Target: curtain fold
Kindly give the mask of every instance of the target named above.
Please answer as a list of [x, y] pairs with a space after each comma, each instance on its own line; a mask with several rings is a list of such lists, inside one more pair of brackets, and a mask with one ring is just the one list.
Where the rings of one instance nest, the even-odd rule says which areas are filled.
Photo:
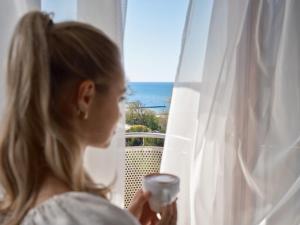
[[161, 172], [168, 172], [179, 176], [181, 180], [180, 194], [178, 200], [178, 225], [185, 225], [192, 224], [193, 216], [193, 206], [190, 200], [192, 198], [191, 183], [194, 178], [192, 172], [193, 153], [197, 137], [196, 137], [198, 126], [198, 115], [200, 99], [200, 91], [202, 88], [202, 79], [203, 63], [205, 55], [210, 16], [212, 8], [212, 4], [211, 0], [203, 1], [190, 1], [186, 18], [186, 22], [182, 40], [182, 48], [175, 82], [172, 97], [169, 114], [168, 124], [161, 166]]
[[[300, 224], [300, 153], [299, 149], [300, 129], [300, 33], [299, 18], [300, 2], [295, 0], [280, 1], [274, 0], [236, 0], [214, 1], [212, 9], [207, 42], [207, 49], [199, 47], [204, 45], [201, 33], [205, 32], [203, 26], [196, 26], [205, 10], [210, 9], [204, 1], [192, 0], [185, 35], [181, 58], [172, 99], [167, 135], [162, 164], [162, 171], [174, 173], [181, 177], [181, 191], [179, 202], [179, 224], [224, 225], [283, 225]], [[203, 71], [200, 67], [204, 61]], [[201, 52], [193, 50], [198, 48]]]

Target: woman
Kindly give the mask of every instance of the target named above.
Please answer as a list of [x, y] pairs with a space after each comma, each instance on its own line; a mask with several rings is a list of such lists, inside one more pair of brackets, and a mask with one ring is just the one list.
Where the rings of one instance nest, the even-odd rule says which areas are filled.
[[30, 12], [21, 19], [16, 28], [9, 51], [7, 69], [7, 103], [0, 143], [0, 182], [3, 187], [5, 194], [0, 206], [0, 214], [5, 225], [56, 224], [66, 225], [87, 224], [92, 225], [133, 224], [176, 224], [176, 203], [162, 209], [162, 218], [159, 222], [154, 213], [149, 210], [148, 203], [149, 194], [139, 191], [134, 198], [128, 212], [115, 207], [105, 199], [109, 189], [95, 184], [84, 170], [83, 165], [83, 157], [86, 146], [92, 146], [104, 148], [109, 146], [111, 138], [115, 131], [117, 122], [120, 115], [118, 104], [122, 101], [125, 90], [124, 77], [118, 49], [114, 43], [99, 30], [89, 25], [77, 22], [66, 22], [54, 24], [49, 16], [40, 12]]

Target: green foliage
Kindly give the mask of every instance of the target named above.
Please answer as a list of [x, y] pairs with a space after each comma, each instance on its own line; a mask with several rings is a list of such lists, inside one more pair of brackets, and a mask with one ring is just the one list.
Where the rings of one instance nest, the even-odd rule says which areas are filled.
[[127, 131], [132, 132], [151, 132], [151, 129], [146, 126], [142, 125], [134, 125]]
[[164, 145], [164, 139], [152, 138], [145, 138], [144, 142], [144, 146], [158, 146], [163, 147]]
[[142, 108], [143, 107], [141, 103], [139, 102], [131, 102], [133, 103], [129, 103], [127, 112], [126, 113], [126, 123], [130, 125], [142, 125], [146, 126], [152, 130], [153, 131], [160, 131], [161, 129], [161, 127], [159, 123], [159, 119], [157, 117], [155, 112], [154, 111]]
[[[151, 110], [143, 108], [143, 105], [139, 102], [133, 102], [128, 104], [128, 107], [126, 113], [126, 123], [132, 126], [127, 132], [156, 132], [165, 133], [166, 131], [167, 122], [168, 118], [168, 114], [157, 116], [155, 112]], [[164, 140], [155, 138], [144, 138], [144, 146], [164, 146]], [[128, 138], [126, 142], [127, 146], [136, 146], [143, 145], [143, 138]]]

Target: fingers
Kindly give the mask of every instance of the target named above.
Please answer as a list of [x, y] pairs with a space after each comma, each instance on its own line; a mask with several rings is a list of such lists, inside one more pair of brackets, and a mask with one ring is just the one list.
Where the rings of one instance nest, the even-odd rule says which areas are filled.
[[[141, 225], [142, 224], [146, 224], [150, 222], [148, 221], [153, 221], [157, 220], [156, 212], [155, 212], [151, 210], [148, 201], [144, 206], [142, 214], [140, 218]], [[154, 223], [155, 224], [158, 222]], [[152, 223], [153, 225], [153, 222]]]
[[148, 203], [151, 194], [148, 192], [144, 192], [140, 190], [136, 192], [136, 193], [128, 208], [128, 209], [141, 223], [142, 224], [161, 225], [176, 225], [177, 223], [177, 206], [176, 201], [171, 204], [166, 206], [162, 208], [160, 215], [161, 217], [159, 221], [155, 213], [150, 210]]
[[143, 219], [143, 220], [147, 221], [149, 219], [147, 218], [145, 219], [143, 215], [144, 214], [145, 214], [144, 209], [149, 199], [150, 195], [150, 193], [148, 192], [143, 192], [142, 190], [138, 190], [140, 191], [137, 191], [130, 204], [128, 207], [128, 211], [130, 212], [139, 220]]
[[158, 216], [153, 216], [155, 217], [152, 217], [151, 221], [151, 225], [157, 225], [159, 221], [160, 220], [156, 217]]
[[144, 204], [148, 201], [150, 196], [150, 192], [143, 192], [141, 189], [137, 191], [130, 204], [130, 207], [143, 207]]
[[177, 221], [177, 207], [176, 202], [175, 202], [170, 205], [163, 207], [161, 213], [161, 219], [158, 225], [176, 225]]
[[172, 202], [173, 213], [171, 221], [170, 225], [171, 224], [172, 225], [176, 225], [177, 221], [177, 205], [175, 201], [173, 204]]
[[148, 201], [150, 196], [150, 192], [143, 192], [141, 189], [137, 191], [134, 198], [134, 201], [139, 203], [140, 204], [144, 204]]
[[161, 213], [161, 219], [159, 224], [162, 225], [169, 225], [172, 218], [172, 206], [170, 205], [163, 207]]

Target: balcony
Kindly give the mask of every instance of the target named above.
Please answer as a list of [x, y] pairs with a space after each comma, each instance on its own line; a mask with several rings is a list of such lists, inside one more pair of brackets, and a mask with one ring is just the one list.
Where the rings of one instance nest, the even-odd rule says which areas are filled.
[[165, 140], [165, 134], [161, 133], [141, 132], [133, 132], [131, 133], [126, 133], [125, 136], [126, 140], [130, 138], [140, 138], [142, 141], [142, 145], [138, 146], [127, 146], [125, 151], [125, 207], [128, 207], [129, 204], [136, 191], [140, 189], [142, 185], [141, 181], [143, 176], [151, 173], [155, 173], [159, 172], [160, 168], [161, 159], [163, 150], [163, 147], [153, 146], [144, 146], [146, 138], [161, 139]]

